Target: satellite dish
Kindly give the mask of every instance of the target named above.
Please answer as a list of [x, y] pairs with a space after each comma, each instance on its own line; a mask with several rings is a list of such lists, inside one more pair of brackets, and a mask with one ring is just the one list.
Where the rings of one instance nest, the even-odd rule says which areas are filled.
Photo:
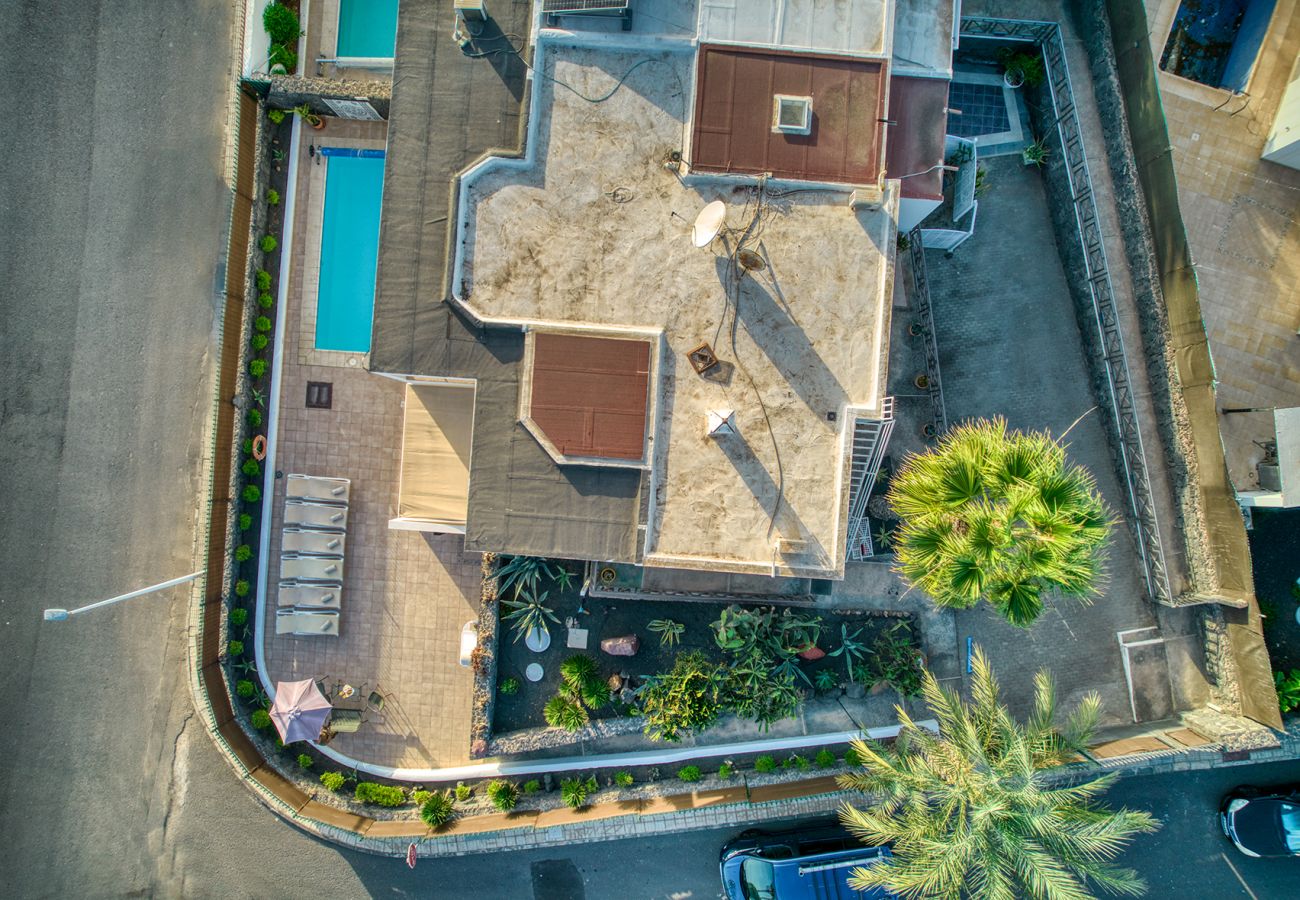
[[724, 202], [720, 200], [715, 200], [706, 205], [697, 216], [691, 228], [691, 236], [694, 246], [698, 248], [704, 248], [718, 235], [725, 221], [726, 213], [726, 207]]

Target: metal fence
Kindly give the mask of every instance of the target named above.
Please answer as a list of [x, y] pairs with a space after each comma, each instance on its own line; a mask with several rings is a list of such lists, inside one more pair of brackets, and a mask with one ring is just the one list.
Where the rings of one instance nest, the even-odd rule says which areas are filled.
[[914, 292], [912, 298], [915, 303], [924, 339], [928, 385], [927, 391], [931, 400], [933, 413], [933, 429], [936, 436], [948, 431], [948, 423], [942, 389], [938, 349], [928, 285], [921, 229], [918, 225], [910, 234], [908, 247], [910, 258]]
[[1129, 498], [1132, 526], [1143, 570], [1148, 598], [1166, 605], [1176, 605], [1168, 579], [1131, 384], [1130, 374], [1081, 129], [1076, 111], [1061, 32], [1057, 23], [970, 17], [962, 17], [961, 38], [978, 38], [1034, 43], [1042, 55], [1056, 133], [1068, 182], [1100, 349], [1099, 364], [1105, 377], [1106, 400], [1117, 438], [1115, 450], [1120, 471]]

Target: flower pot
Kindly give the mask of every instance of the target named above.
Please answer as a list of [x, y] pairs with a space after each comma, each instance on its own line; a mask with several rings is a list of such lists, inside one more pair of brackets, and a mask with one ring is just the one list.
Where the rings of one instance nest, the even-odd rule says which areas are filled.
[[315, 117], [314, 120], [309, 120], [309, 123], [314, 130], [320, 130], [324, 129], [326, 124], [324, 119], [320, 117]]
[[526, 646], [529, 650], [539, 653], [544, 651], [551, 645], [551, 637], [548, 630], [534, 628], [527, 633], [524, 640]]
[[1005, 85], [1009, 88], [1016, 89], [1022, 86], [1024, 81], [1024, 76], [1022, 72], [1017, 69], [1015, 70], [1008, 70], [1004, 72], [1003, 79]]
[[930, 385], [930, 380], [927, 374], [921, 373], [914, 378], [914, 386], [919, 389], [924, 390], [928, 389]]

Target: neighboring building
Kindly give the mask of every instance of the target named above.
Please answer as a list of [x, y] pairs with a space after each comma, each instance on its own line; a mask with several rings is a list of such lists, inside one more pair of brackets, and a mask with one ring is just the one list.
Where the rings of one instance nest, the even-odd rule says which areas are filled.
[[[441, 10], [429, 10], [427, 31], [399, 30], [370, 369], [408, 382], [399, 510], [392, 527], [465, 534], [466, 549], [626, 563], [667, 570], [830, 579], [843, 577], [846, 558], [870, 553], [864, 504], [892, 424], [886, 383], [896, 237], [941, 203], [945, 111], [955, 20], [953, 0], [754, 0], [743, 5], [660, 1], [650, 15], [608, 18], [549, 13], [580, 5], [538, 0], [528, 93], [524, 158], [488, 156], [466, 169], [454, 138], [427, 121], [430, 95], [456, 87], [440, 81], [431, 43], [449, 39]], [[517, 79], [513, 37], [469, 12], [462, 24], [465, 52]], [[445, 184], [455, 193], [452, 221], [442, 221]]]

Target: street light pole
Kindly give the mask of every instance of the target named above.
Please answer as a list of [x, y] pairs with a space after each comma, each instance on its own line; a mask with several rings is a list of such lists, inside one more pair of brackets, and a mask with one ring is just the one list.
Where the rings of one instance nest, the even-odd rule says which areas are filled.
[[44, 621], [64, 621], [75, 615], [131, 599], [139, 596], [158, 591], [197, 579], [205, 573], [201, 571], [166, 581], [162, 583], [141, 589], [71, 610], [54, 608], [44, 610]]

